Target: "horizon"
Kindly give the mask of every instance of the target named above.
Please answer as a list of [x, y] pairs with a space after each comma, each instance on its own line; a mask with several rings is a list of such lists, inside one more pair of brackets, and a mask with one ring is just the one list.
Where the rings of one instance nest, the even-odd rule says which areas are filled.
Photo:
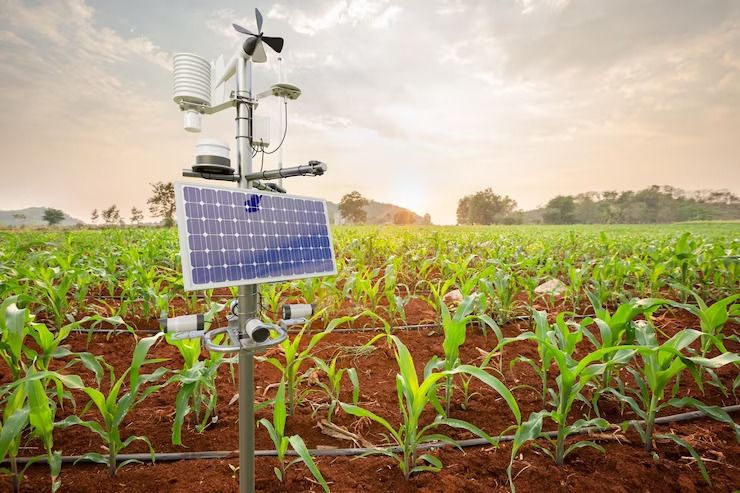
[[[405, 207], [420, 215], [429, 213], [435, 225], [454, 224], [458, 199], [486, 188], [515, 199], [520, 210], [532, 210], [556, 196], [589, 192], [640, 190], [657, 183], [691, 191], [717, 188], [740, 194], [740, 142], [736, 135], [740, 125], [740, 3], [731, 1], [635, 2], [557, 0], [393, 2], [386, 0], [261, 2], [179, 2], [177, 7], [138, 0], [123, 4], [77, 0], [5, 1], [0, 9], [0, 85], [5, 95], [0, 130], [5, 178], [0, 184], [0, 210], [53, 207], [87, 223], [91, 212], [116, 204], [125, 216], [133, 205], [148, 214], [149, 182], [182, 181], [181, 169], [192, 164], [196, 140], [213, 137], [230, 143], [233, 163], [233, 115], [228, 112], [203, 118], [203, 133], [189, 134], [182, 130], [182, 117], [171, 96], [171, 54], [188, 50], [210, 59], [233, 52], [240, 38], [231, 28], [231, 21], [254, 28], [253, 7], [261, 8], [266, 35], [286, 38], [282, 69], [286, 80], [302, 88], [302, 98], [289, 104], [284, 165], [289, 166], [317, 159], [328, 163], [329, 171], [320, 178], [292, 178], [286, 183], [289, 193], [310, 195], [338, 203], [342, 195], [357, 190], [371, 200]], [[257, 92], [278, 80], [277, 56], [269, 51], [268, 62], [254, 68]], [[261, 102], [258, 115], [270, 116], [273, 141], [279, 134], [277, 101]], [[276, 167], [276, 158], [267, 157], [264, 169]]]

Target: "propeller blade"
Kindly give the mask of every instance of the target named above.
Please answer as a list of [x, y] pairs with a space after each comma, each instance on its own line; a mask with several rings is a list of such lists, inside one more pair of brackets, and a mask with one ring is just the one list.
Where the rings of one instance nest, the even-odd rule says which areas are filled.
[[281, 53], [284, 43], [283, 38], [275, 37], [267, 37], [265, 36], [261, 39], [276, 52]]
[[267, 59], [263, 43], [258, 39], [256, 47], [253, 52], [251, 57], [253, 62], [258, 63], [263, 63], [267, 61]]
[[247, 29], [236, 24], [232, 24], [233, 28], [238, 32], [249, 35], [255, 36], [257, 35], [253, 33]]
[[250, 37], [245, 41], [243, 45], [243, 49], [246, 54], [250, 56], [252, 56], [258, 43], [259, 38], [257, 37]]
[[257, 24], [258, 32], [262, 33], [262, 27], [263, 19], [262, 15], [259, 10], [255, 7], [255, 13]]

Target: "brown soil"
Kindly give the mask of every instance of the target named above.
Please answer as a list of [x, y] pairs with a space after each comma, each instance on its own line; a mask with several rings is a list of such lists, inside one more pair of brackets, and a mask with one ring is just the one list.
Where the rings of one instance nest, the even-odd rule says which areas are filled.
[[[713, 481], [711, 488], [704, 482], [695, 463], [684, 458], [689, 454], [671, 442], [657, 444], [657, 456], [643, 452], [639, 437], [631, 432], [617, 440], [604, 436], [599, 439], [607, 454], [590, 449], [580, 449], [568, 457], [563, 468], [535, 448], [526, 447], [514, 467], [518, 492], [557, 491], [648, 491], [652, 492], [733, 491], [740, 487], [740, 448], [730, 427], [706, 419], [693, 422], [663, 427], [658, 431], [673, 432], [689, 441], [705, 459]], [[504, 443], [499, 449], [484, 447], [436, 452], [446, 466], [440, 473], [421, 473], [407, 482], [390, 458], [320, 458], [317, 463], [334, 491], [457, 491], [462, 492], [507, 491], [506, 469], [511, 451]], [[236, 491], [237, 481], [228, 465], [239, 463], [234, 459], [133, 465], [123, 468], [117, 478], [109, 479], [104, 465], [65, 465], [62, 470], [62, 492], [106, 491]], [[177, 389], [170, 385], [147, 399], [127, 417], [124, 434], [147, 435], [158, 452], [229, 450], [238, 449], [237, 425], [238, 403], [228, 404], [238, 390], [229, 365], [222, 365], [217, 383], [219, 392], [218, 421], [200, 434], [189, 424], [183, 431], [184, 448], [171, 445], [170, 437]], [[394, 390], [397, 365], [385, 343], [379, 341], [369, 356], [341, 358], [342, 365], [356, 367], [361, 385], [361, 405], [397, 424], [400, 416]], [[536, 346], [529, 342], [519, 342], [505, 348], [499, 376], [514, 392], [524, 417], [543, 408], [539, 392], [522, 386], [539, 387], [539, 378], [527, 364], [517, 364], [510, 370], [510, 361], [520, 355], [537, 360]], [[507, 406], [496, 393], [473, 382], [472, 390], [477, 392], [463, 410], [460, 391], [456, 391], [452, 417], [468, 420], [491, 434], [502, 432], [515, 422]], [[324, 398], [314, 386], [307, 399], [288, 420], [286, 434], [299, 434], [309, 447], [349, 447], [353, 444], [323, 435], [315, 423], [325, 415]], [[74, 334], [66, 341], [72, 350], [103, 355], [119, 376], [128, 367], [135, 340], [127, 334], [110, 337], [95, 333], [88, 345], [86, 334]], [[276, 458], [257, 459], [257, 486], [260, 491], [321, 491], [320, 487], [305, 478], [309, 474], [302, 465], [290, 469], [285, 484], [279, 483], [272, 473]], [[419, 374], [432, 355], [442, 355], [440, 331], [425, 329], [396, 333], [412, 352]], [[69, 456], [102, 449], [99, 438], [83, 427], [73, 427], [55, 433], [55, 449]], [[347, 348], [362, 345], [376, 334], [370, 333], [332, 333], [316, 346], [316, 354], [325, 359]], [[481, 354], [496, 345], [495, 335], [470, 328], [460, 356], [464, 362], [479, 363]], [[680, 382], [680, 395], [691, 395], [709, 404], [729, 405], [738, 403], [732, 395], [726, 396], [714, 386], [704, 385], [704, 394], [688, 376]], [[269, 363], [256, 363], [255, 374], [257, 400], [268, 400], [274, 390], [269, 384], [279, 381], [279, 373]], [[370, 443], [383, 443], [382, 429], [338, 411], [334, 423], [360, 432]], [[698, 327], [698, 322], [686, 313], [664, 313], [655, 320], [667, 337], [684, 327]], [[47, 488], [48, 472], [44, 466], [33, 466], [28, 472], [22, 491], [40, 491]], [[170, 359], [163, 365], [175, 370], [182, 363], [176, 348], [161, 341], [150, 351], [150, 357]], [[613, 424], [636, 417], [627, 410], [621, 415], [618, 403], [603, 399], [602, 415]], [[723, 383], [731, 389], [738, 369], [728, 365], [717, 372]], [[508, 337], [529, 329], [529, 321], [515, 321], [502, 328]], [[429, 317], [427, 305], [421, 302], [410, 310], [409, 323]], [[274, 448], [264, 429], [257, 427], [257, 449]], [[92, 375], [80, 368], [66, 369], [80, 374], [87, 383], [94, 383]], [[28, 442], [25, 455], [40, 454], [38, 442]], [[571, 417], [579, 418], [590, 410], [584, 405], [576, 405]], [[455, 438], [471, 438], [468, 433], [447, 429], [443, 431]], [[8, 369], [0, 364], [0, 384], [10, 380]], [[146, 452], [145, 447], [137, 442], [123, 452]], [[58, 420], [74, 412], [68, 405], [57, 413]], [[0, 478], [0, 491], [9, 491], [9, 478]], [[257, 412], [257, 418], [271, 418], [270, 408]], [[83, 394], [75, 394], [80, 408], [86, 400]], [[738, 325], [728, 324], [727, 331], [738, 333]], [[342, 399], [351, 400], [348, 382]], [[424, 417], [429, 422], [435, 417], [430, 410]], [[731, 344], [730, 350], [738, 352], [738, 344]], [[280, 356], [275, 348], [267, 356]], [[663, 415], [681, 411], [668, 409]], [[95, 418], [93, 410], [86, 417]]]

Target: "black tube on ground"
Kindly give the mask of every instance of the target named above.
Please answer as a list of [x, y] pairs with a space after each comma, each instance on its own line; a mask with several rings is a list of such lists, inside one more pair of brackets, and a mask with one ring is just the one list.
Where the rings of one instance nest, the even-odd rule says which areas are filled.
[[[238, 458], [239, 454], [238, 450], [231, 451], [211, 451], [189, 452], [155, 453], [155, 461], [165, 461]], [[400, 447], [375, 448], [319, 449], [309, 449], [311, 456], [316, 457], [326, 457], [357, 456], [373, 452], [381, 448], [396, 453], [400, 452]], [[674, 415], [656, 418], [656, 424], [666, 424], [687, 421], [701, 418], [707, 415], [701, 411], [693, 411]], [[131, 454], [119, 454], [116, 459], [119, 463], [129, 460], [137, 460], [143, 462], [151, 461], [151, 455], [147, 453], [135, 453]], [[491, 445], [487, 440], [477, 438], [457, 441], [454, 443], [461, 448]], [[95, 463], [90, 460], [78, 455], [79, 456], [62, 456], [62, 463]], [[451, 444], [437, 442], [424, 444], [418, 447], [419, 450], [425, 450], [452, 447]], [[255, 450], [255, 457], [273, 457], [277, 455], [276, 450]], [[729, 413], [740, 411], [740, 405], [733, 405], [720, 408]], [[18, 457], [16, 462], [21, 466], [36, 458], [26, 457]], [[588, 427], [574, 434], [585, 434], [595, 431], [602, 431], [596, 427]], [[498, 438], [501, 443], [514, 440], [514, 435], [504, 435]], [[554, 437], [557, 431], [542, 433], [547, 437]], [[296, 451], [290, 450], [285, 455], [297, 455]], [[641, 420], [632, 420], [628, 423], [645, 423]], [[46, 458], [41, 458], [36, 462], [45, 463]], [[3, 467], [8, 465], [7, 460], [0, 463]]]

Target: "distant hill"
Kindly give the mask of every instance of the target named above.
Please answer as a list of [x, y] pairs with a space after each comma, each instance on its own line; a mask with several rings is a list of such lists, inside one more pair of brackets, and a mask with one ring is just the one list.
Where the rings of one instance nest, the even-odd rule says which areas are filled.
[[[31, 207], [26, 209], [16, 210], [7, 210], [9, 211], [0, 210], [0, 227], [8, 227], [12, 228], [23, 227], [43, 227], [49, 225], [44, 221], [43, 217], [46, 207]], [[71, 217], [65, 213], [65, 217], [63, 221], [57, 225], [67, 227], [85, 224], [81, 220]]]
[[[368, 205], [364, 208], [367, 213], [367, 219], [366, 224], [394, 224], [394, 216], [401, 211], [405, 211], [412, 215], [414, 220], [413, 224], [424, 224], [424, 217], [421, 216], [405, 208], [391, 204], [383, 203], [370, 200]], [[342, 224], [343, 220], [338, 209], [338, 205], [332, 202], [327, 202], [329, 211], [330, 221], [335, 224]]]

